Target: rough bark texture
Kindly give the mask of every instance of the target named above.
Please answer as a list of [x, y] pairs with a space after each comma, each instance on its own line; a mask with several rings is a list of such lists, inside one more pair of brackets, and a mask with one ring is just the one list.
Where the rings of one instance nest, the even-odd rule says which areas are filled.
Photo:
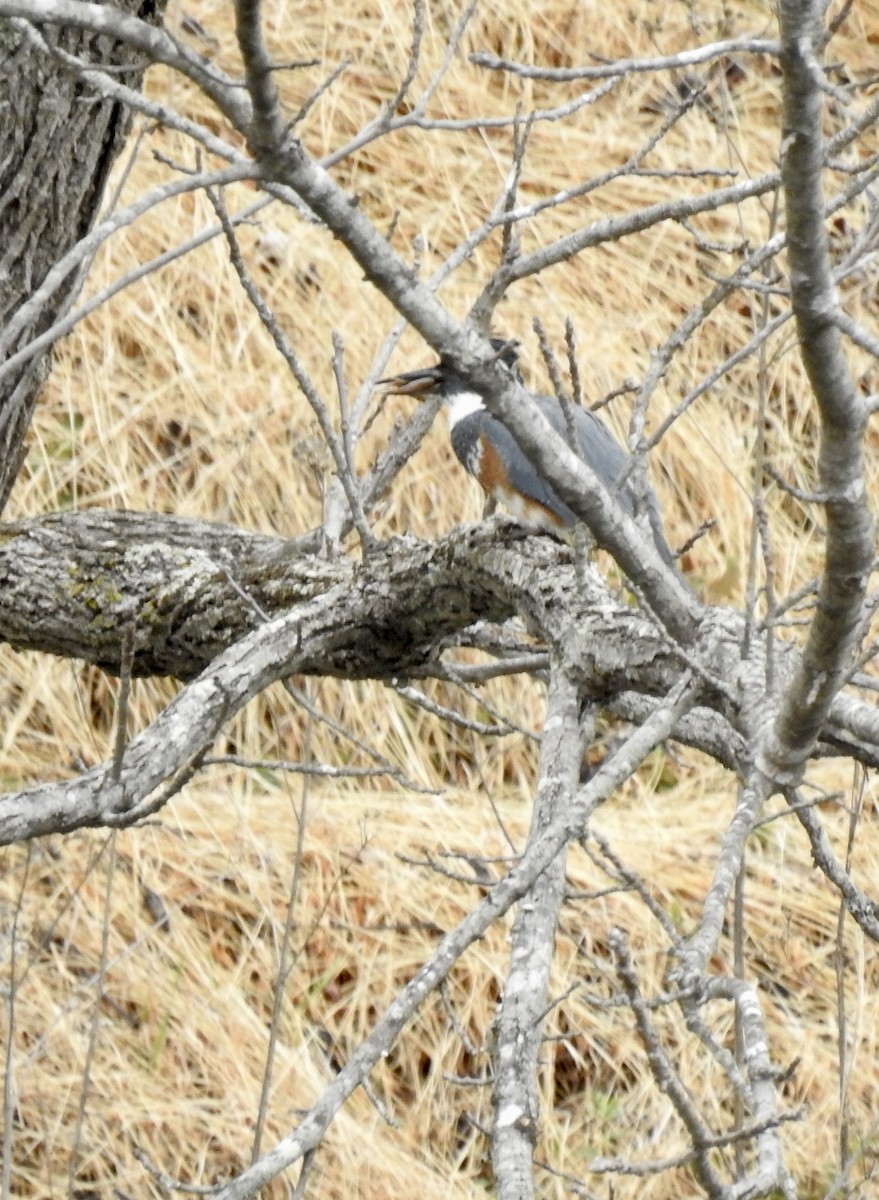
[[[0, 280], [0, 328], [27, 298], [61, 257], [89, 230], [99, 212], [110, 167], [123, 145], [130, 122], [129, 115], [116, 103], [98, 100], [68, 68], [35, 49], [21, 28], [4, 20], [0, 24], [0, 112]], [[43, 354], [25, 364], [0, 386], [0, 511], [5, 504], [24, 458], [24, 442], [40, 387], [48, 373], [49, 356]], [[132, 87], [140, 87], [146, 62], [126, 45], [68, 28], [45, 29], [45, 38], [76, 57], [102, 66], [128, 66], [116, 76]], [[81, 272], [75, 272], [20, 336], [13, 349], [19, 349], [64, 314], [80, 288]], [[167, 0], [118, 0], [117, 7], [148, 20], [158, 19]]]
[[[574, 613], [584, 616], [601, 638], [584, 637], [571, 649], [583, 675], [593, 649], [600, 663], [592, 684], [607, 694], [636, 679], [649, 690], [664, 691], [677, 666], [654, 626], [612, 595], [596, 573], [593, 588], [580, 589], [569, 549], [546, 537], [524, 537], [518, 526], [505, 522], [459, 529], [436, 543], [394, 538], [366, 561], [298, 554], [286, 541], [228, 527], [154, 514], [94, 511], [51, 515], [0, 529], [0, 637], [13, 646], [84, 659], [117, 674], [132, 624], [135, 632], [133, 670], [136, 675], [171, 675], [184, 680], [197, 676], [222, 651], [270, 618], [340, 587], [360, 591], [369, 602], [370, 621], [350, 633], [346, 651], [306, 669], [349, 677], [387, 678], [401, 674], [435, 654], [444, 639], [479, 621], [501, 621], [520, 614], [544, 637], [561, 638]], [[620, 636], [610, 637], [621, 620]]]
[[[445, 646], [477, 621], [501, 622], [515, 615], [562, 657], [583, 698], [642, 721], [694, 661], [703, 666], [700, 700], [675, 735], [732, 767], [740, 766], [741, 737], [754, 690], [761, 689], [765, 663], [741, 660], [743, 619], [730, 609], [705, 609], [697, 637], [685, 648], [675, 647], [655, 623], [612, 592], [598, 571], [579, 578], [570, 549], [549, 538], [524, 536], [518, 526], [502, 521], [458, 529], [437, 543], [395, 538], [364, 562], [301, 553], [295, 543], [234, 528], [156, 514], [95, 511], [54, 515], [0, 527], [0, 639], [15, 647], [83, 659], [117, 674], [134, 631], [133, 673], [191, 679], [207, 670], [216, 657], [266, 622], [303, 604], [323, 606], [323, 628], [334, 636], [320, 642], [322, 653], [297, 659], [297, 672], [392, 679], [429, 664]], [[853, 695], [840, 694], [835, 701], [815, 754], [848, 754], [867, 765], [879, 765], [879, 712]], [[791, 678], [799, 661], [795, 649], [779, 650], [779, 678]]]

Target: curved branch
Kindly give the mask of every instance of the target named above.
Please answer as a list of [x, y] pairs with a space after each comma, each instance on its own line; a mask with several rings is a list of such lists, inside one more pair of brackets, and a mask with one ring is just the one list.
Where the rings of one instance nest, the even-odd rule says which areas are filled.
[[[519, 576], [511, 592], [497, 585], [508, 563], [485, 569], [492, 550], [503, 554], [504, 543], [478, 527], [433, 544], [396, 541], [386, 543], [368, 564], [296, 554], [285, 540], [203, 522], [147, 514], [94, 512], [50, 516], [5, 527], [0, 552], [0, 637], [17, 648], [32, 648], [88, 661], [118, 674], [125, 642], [134, 626], [133, 675], [170, 675], [189, 681], [224, 651], [269, 618], [330, 594], [337, 587], [372, 595], [371, 625], [350, 641], [349, 653], [315, 657], [301, 669], [355, 678], [398, 677], [427, 658], [435, 644], [477, 620], [504, 621], [516, 611], [516, 595], [528, 590], [530, 572], [548, 568], [559, 552], [552, 542], [537, 543], [526, 555], [511, 551]], [[522, 539], [513, 531], [509, 546]]]
[[808, 4], [787, 0], [780, 5], [783, 78], [783, 171], [792, 300], [803, 362], [819, 409], [821, 428], [818, 468], [820, 490], [826, 497], [826, 555], [816, 613], [797, 674], [788, 689], [763, 755], [768, 772], [783, 783], [796, 783], [853, 658], [874, 552], [874, 530], [866, 500], [862, 443], [867, 419], [866, 407], [857, 393], [845, 357], [836, 316], [838, 302], [831, 271], [822, 188], [824, 149], [822, 130], [823, 73], [813, 48], [819, 44], [824, 6], [817, 0]]
[[[192, 679], [235, 643], [295, 606], [323, 603], [328, 621], [347, 621], [345, 641], [313, 647], [296, 668], [302, 672], [361, 678], [399, 679], [433, 661], [444, 641], [479, 621], [502, 622], [517, 614], [548, 645], [565, 648], [582, 697], [642, 720], [686, 668], [695, 665], [702, 678], [701, 706], [680, 728], [681, 739], [732, 767], [741, 760], [743, 731], [737, 689], [728, 685], [742, 676], [742, 618], [728, 609], [708, 609], [696, 636], [682, 652], [645, 615], [614, 595], [597, 571], [579, 578], [570, 549], [546, 537], [524, 537], [520, 528], [503, 520], [459, 529], [433, 544], [404, 539], [381, 543], [366, 563], [297, 552], [297, 543], [232, 528], [168, 516], [94, 511], [58, 514], [2, 527], [0, 538], [0, 638], [13, 646], [82, 659], [118, 674], [134, 628], [132, 673]], [[866, 765], [879, 765], [879, 710], [848, 692], [836, 697], [816, 753], [847, 753]], [[328, 597], [340, 589], [365, 604], [360, 625], [345, 604], [331, 612]], [[795, 648], [781, 651], [779, 679], [792, 677], [798, 659]], [[760, 677], [758, 658], [747, 674]]]
[[[543, 537], [522, 541], [520, 529], [493, 525], [464, 529], [438, 544], [386, 542], [365, 562], [285, 557], [285, 543], [179, 519], [156, 520], [131, 514], [71, 514], [11, 527], [0, 551], [0, 632], [12, 643], [35, 637], [56, 652], [118, 665], [129, 651], [134, 673], [163, 668], [190, 677], [205, 658], [218, 656], [123, 753], [121, 761], [92, 769], [76, 779], [29, 789], [0, 799], [0, 843], [97, 824], [128, 825], [164, 803], [169, 794], [152, 795], [163, 782], [193, 770], [225, 722], [271, 682], [295, 672], [396, 679], [430, 658], [441, 639], [482, 619], [499, 622], [517, 613], [569, 656], [566, 665], [582, 692], [634, 686], [639, 656], [649, 690], [680, 675], [680, 663], [656, 637], [651, 624], [623, 603], [616, 604], [598, 576], [585, 588], [577, 576], [570, 551]], [[610, 632], [618, 618], [631, 627], [622, 637]], [[582, 634], [591, 627], [593, 637], [572, 638], [574, 622]]]

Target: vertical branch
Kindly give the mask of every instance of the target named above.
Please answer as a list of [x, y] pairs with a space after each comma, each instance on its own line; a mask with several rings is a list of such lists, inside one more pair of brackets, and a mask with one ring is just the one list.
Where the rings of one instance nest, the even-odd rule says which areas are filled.
[[16, 948], [18, 940], [18, 924], [29, 880], [32, 850], [28, 842], [23, 875], [11, 926], [9, 941], [10, 950], [9, 961], [10, 966], [7, 1002], [7, 1040], [4, 1071], [2, 1159], [0, 1166], [0, 1195], [3, 1200], [11, 1200], [12, 1142], [15, 1106], [14, 1065], [15, 1014], [16, 993], [19, 982], [17, 978]]
[[[745, 981], [745, 901], [747, 869], [744, 854], [742, 864], [737, 876], [734, 893], [733, 946], [733, 969], [736, 979]], [[735, 1026], [735, 1060], [740, 1071], [746, 1066], [744, 1033], [740, 1012], [737, 1007]], [[737, 1090], [734, 1095], [734, 1127], [738, 1132], [743, 1128], [745, 1117], [745, 1106], [743, 1094]], [[745, 1147], [741, 1141], [736, 1141], [734, 1149], [736, 1177], [740, 1181], [745, 1175]]]
[[[776, 609], [772, 552], [766, 534], [768, 528], [764, 492], [767, 456], [766, 431], [768, 386], [767, 369], [767, 345], [765, 338], [760, 341], [758, 349], [757, 386], [758, 402], [755, 428], [756, 438], [753, 456], [754, 471], [752, 496], [753, 514], [749, 541], [746, 604], [746, 633], [745, 652], [751, 654], [751, 639], [757, 621], [758, 585], [757, 559], [761, 549], [764, 561], [766, 598], [766, 612], [771, 616]], [[766, 626], [767, 685], [771, 691], [773, 684], [774, 624], [770, 619]], [[760, 299], [760, 318], [756, 323], [755, 336], [765, 333], [770, 321], [769, 295], [764, 292]], [[775, 239], [778, 214], [778, 199], [776, 195], [771, 215], [770, 240]], [[763, 262], [763, 274], [768, 278], [771, 259]]]
[[339, 399], [342, 463], [336, 463], [340, 478], [351, 513], [352, 519], [360, 539], [364, 556], [375, 549], [377, 542], [368, 525], [356, 476], [354, 460], [354, 442], [344, 369], [344, 347], [340, 335], [334, 330], [332, 337], [334, 351], [333, 358], [333, 370]]
[[706, 980], [704, 991], [705, 1000], [725, 1000], [734, 1002], [737, 1023], [744, 1049], [743, 1055], [748, 1084], [747, 1099], [751, 1114], [756, 1158], [755, 1169], [747, 1176], [738, 1175], [736, 1184], [728, 1191], [736, 1200], [769, 1195], [781, 1195], [787, 1200], [796, 1200], [796, 1186], [785, 1164], [778, 1127], [783, 1119], [779, 1113], [777, 1085], [780, 1076], [770, 1057], [770, 1044], [758, 990], [753, 984], [738, 979], [715, 978]]
[[783, 75], [782, 176], [785, 198], [791, 294], [804, 366], [817, 402], [821, 425], [818, 467], [820, 490], [825, 495], [826, 555], [816, 614], [797, 675], [787, 692], [765, 752], [770, 771], [791, 782], [796, 781], [852, 658], [873, 554], [873, 524], [865, 500], [863, 441], [867, 411], [855, 388], [843, 351], [837, 322], [838, 302], [831, 269], [822, 188], [822, 171], [825, 151], [822, 126], [824, 75], [814, 49], [821, 39], [822, 0], [782, 0], [779, 10]]
[[685, 986], [704, 972], [720, 938], [730, 896], [743, 866], [746, 842], [759, 816], [770, 789], [769, 781], [756, 770], [750, 770], [739, 789], [735, 812], [723, 836], [711, 884], [706, 894], [699, 926], [688, 939], [681, 957], [681, 965], [676, 975]]
[[113, 760], [111, 778], [114, 783], [118, 783], [121, 779], [124, 754], [127, 742], [127, 726], [132, 678], [136, 628], [133, 620], [123, 636], [120, 671], [120, 685], [116, 711], [116, 725], [114, 737]]
[[[564, 894], [566, 845], [562, 845], [519, 907], [512, 929], [510, 967], [496, 1024], [494, 1119], [492, 1131], [492, 1160], [499, 1200], [522, 1200], [533, 1195], [532, 1160], [537, 1134], [539, 1107], [536, 1073], [548, 981], [554, 954], [556, 926]], [[576, 687], [556, 663], [551, 669], [547, 713], [541, 747], [540, 783], [534, 805], [530, 844], [562, 819], [577, 788], [582, 746]]]
[[336, 434], [328, 409], [271, 309], [256, 285], [244, 261], [235, 231], [221, 197], [210, 188], [206, 188], [206, 193], [222, 225], [229, 249], [231, 263], [249, 300], [290, 370], [303, 394], [311, 406], [331, 455], [352, 514], [352, 519], [360, 536], [365, 556], [375, 545], [375, 540], [367, 524], [359, 491], [343, 447], [342, 439]]
[[275, 155], [283, 143], [286, 132], [273, 75], [273, 66], [264, 41], [261, 24], [261, 0], [235, 0], [236, 34], [245, 68], [246, 85], [253, 107], [252, 116], [248, 136], [257, 154]]

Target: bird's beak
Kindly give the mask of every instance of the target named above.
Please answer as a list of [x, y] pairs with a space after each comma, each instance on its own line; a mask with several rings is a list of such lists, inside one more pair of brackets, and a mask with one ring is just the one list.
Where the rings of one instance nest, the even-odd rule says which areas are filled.
[[384, 387], [386, 394], [395, 395], [412, 395], [425, 396], [433, 391], [440, 385], [442, 378], [441, 366], [437, 365], [433, 367], [427, 367], [379, 380], [377, 384]]

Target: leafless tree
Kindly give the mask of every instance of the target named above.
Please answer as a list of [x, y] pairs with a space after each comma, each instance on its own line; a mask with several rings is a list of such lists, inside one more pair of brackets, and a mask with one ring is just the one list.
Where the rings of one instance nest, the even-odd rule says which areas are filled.
[[[51, 347], [82, 315], [73, 306], [85, 265], [112, 232], [173, 191], [208, 189], [239, 280], [315, 412], [334, 465], [321, 528], [295, 542], [163, 515], [92, 511], [43, 515], [5, 526], [0, 544], [0, 636], [11, 645], [84, 660], [124, 678], [169, 674], [185, 684], [153, 724], [117, 744], [113, 759], [71, 777], [0, 797], [0, 843], [93, 827], [128, 827], [162, 808], [194, 777], [229, 719], [271, 684], [298, 674], [411, 682], [432, 676], [466, 682], [492, 670], [534, 672], [547, 680], [547, 706], [530, 843], [422, 966], [289, 1134], [212, 1194], [227, 1200], [250, 1195], [293, 1165], [307, 1167], [337, 1112], [475, 940], [519, 901], [493, 1056], [492, 1164], [498, 1197], [534, 1196], [537, 1080], [555, 928], [565, 896], [565, 848], [589, 837], [590, 817], [662, 742], [676, 741], [706, 753], [737, 777], [740, 799], [725, 829], [699, 922], [685, 936], [659, 911], [672, 960], [663, 1004], [677, 1006], [691, 1035], [726, 1074], [742, 1108], [737, 1125], [713, 1129], [680, 1079], [622, 931], [609, 937], [618, 1003], [630, 1011], [656, 1083], [688, 1132], [690, 1162], [704, 1193], [718, 1200], [799, 1193], [785, 1162], [779, 1078], [756, 986], [713, 962], [750, 838], [771, 796], [783, 796], [810, 839], [815, 860], [866, 937], [879, 939], [879, 910], [830, 846], [819, 812], [800, 793], [810, 762], [841, 755], [867, 768], [879, 765], [879, 716], [862, 675], [872, 657], [873, 523], [865, 499], [864, 436], [873, 401], [856, 386], [846, 359], [846, 339], [875, 356], [879, 342], [842, 310], [837, 287], [873, 253], [873, 226], [864, 222], [845, 261], [833, 262], [827, 241], [828, 216], [853, 209], [875, 181], [876, 159], [860, 143], [879, 109], [851, 83], [834, 83], [822, 60], [830, 36], [821, 3], [781, 0], [778, 37], [729, 39], [664, 58], [600, 63], [566, 71], [478, 56], [483, 70], [582, 83], [586, 90], [554, 110], [509, 115], [513, 146], [507, 180], [488, 218], [429, 281], [407, 264], [333, 175], [333, 168], [371, 142], [405, 129], [444, 129], [429, 107], [439, 79], [414, 94], [425, 15], [415, 0], [410, 62], [393, 98], [323, 163], [311, 158], [280, 102], [258, 0], [235, 0], [243, 84], [164, 29], [153, 7], [65, 0], [0, 0], [3, 167], [2, 404], [2, 497], [10, 493]], [[800, 499], [822, 512], [825, 564], [811, 591], [783, 596], [754, 584], [745, 611], [704, 604], [546, 420], [491, 347], [486, 332], [498, 303], [517, 282], [588, 251], [666, 222], [687, 222], [753, 196], [783, 196], [783, 232], [736, 250], [738, 261], [659, 348], [636, 390], [631, 436], [633, 480], [643, 488], [647, 405], [670, 361], [716, 307], [735, 294], [772, 296], [772, 318], [682, 402], [676, 417], [789, 319], [794, 322], [820, 425], [816, 489]], [[566, 204], [576, 191], [522, 203], [517, 184], [535, 122], [566, 119], [634, 71], [686, 74], [757, 56], [779, 65], [783, 101], [779, 173], [733, 181], [680, 170], [670, 200], [587, 224], [526, 254], [517, 231], [546, 207]], [[422, 406], [366, 474], [352, 465], [375, 381], [381, 375], [404, 321], [457, 367], [625, 575], [638, 603], [631, 604], [566, 546], [495, 519], [430, 544], [375, 538], [372, 514], [435, 417], [436, 406]], [[313, 386], [281, 321], [260, 294], [235, 232], [250, 213], [227, 211], [223, 186], [244, 179], [331, 232], [350, 252], [353, 272], [389, 300], [402, 318], [361, 391], [349, 401], [340, 383], [342, 421]], [[103, 187], [132, 112], [186, 133], [199, 151], [199, 167], [96, 223]], [[457, 321], [437, 298], [437, 284], [497, 228], [504, 232], [502, 258], [466, 322]], [[201, 89], [219, 118], [210, 129], [139, 93], [147, 63], [163, 63]], [[596, 707], [630, 722], [631, 733], [582, 781], [583, 748]], [[77, 150], [52, 178], [34, 178], [34, 135]], [[88, 127], [56, 133], [38, 100], [49, 91], [78, 119], [88, 95]], [[736, 1061], [711, 1031], [717, 1005], [734, 1012], [742, 1049]], [[595, 1173], [650, 1173], [676, 1164], [622, 1159], [590, 1164]], [[811, 602], [801, 645], [777, 636], [791, 607]], [[661, 120], [656, 139], [699, 98], [697, 81]], [[497, 656], [494, 667], [462, 666], [458, 650], [476, 644]], [[485, 634], [522, 621], [537, 646]], [[637, 892], [642, 885], [624, 864], [606, 859], [611, 874]], [[467, 8], [451, 34], [447, 58], [454, 56], [472, 10]], [[768, 527], [755, 520], [752, 580]], [[827, 164], [842, 164], [837, 191], [827, 190]], [[655, 141], [619, 171], [636, 174]], [[732, 1167], [718, 1151], [748, 1145]], [[41, 224], [49, 194], [55, 219]]]

